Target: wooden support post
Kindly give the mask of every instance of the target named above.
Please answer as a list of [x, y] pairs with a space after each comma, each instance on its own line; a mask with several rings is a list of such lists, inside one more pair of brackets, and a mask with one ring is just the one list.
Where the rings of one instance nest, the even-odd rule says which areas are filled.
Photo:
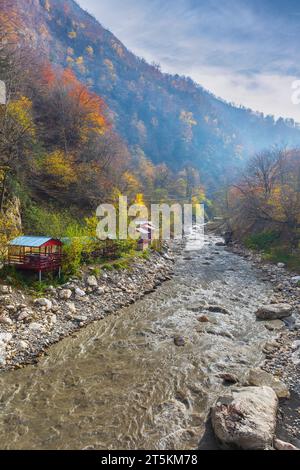
[[61, 277], [61, 267], [59, 267], [58, 276], [60, 280]]
[[42, 280], [42, 272], [43, 271], [39, 270], [39, 280], [40, 284]]

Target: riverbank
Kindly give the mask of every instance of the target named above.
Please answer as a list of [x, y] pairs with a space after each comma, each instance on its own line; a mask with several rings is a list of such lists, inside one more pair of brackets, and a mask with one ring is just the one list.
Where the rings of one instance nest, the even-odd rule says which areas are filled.
[[[152, 253], [149, 259], [136, 258], [129, 270], [109, 270], [96, 277], [94, 266], [85, 272], [82, 280], [74, 280], [59, 289], [51, 289], [44, 299], [24, 299], [20, 310], [22, 292], [2, 292], [2, 304], [6, 306], [7, 329], [17, 327], [9, 341], [7, 353], [18, 340], [29, 343], [31, 348], [18, 356], [6, 356], [7, 363], [4, 368], [21, 368], [0, 375], [0, 401], [6, 404], [0, 411], [0, 441], [3, 448], [58, 449], [168, 449], [219, 448], [212, 435], [206, 440], [205, 429], [211, 409], [215, 408], [221, 397], [247, 389], [243, 399], [250, 404], [249, 411], [255, 413], [257, 426], [269, 421], [267, 445], [262, 448], [273, 448], [273, 436], [297, 444], [290, 432], [283, 434], [280, 414], [276, 434], [272, 424], [276, 422], [277, 401], [269, 390], [265, 397], [269, 403], [270, 419], [261, 420], [259, 410], [266, 382], [280, 394], [280, 411], [293, 402], [293, 391], [291, 387], [291, 400], [286, 399], [290, 392], [280, 383], [274, 383], [273, 374], [264, 377], [260, 368], [271, 371], [272, 361], [280, 361], [287, 340], [283, 333], [294, 333], [283, 326], [291, 319], [257, 321], [255, 314], [265, 304], [292, 301], [284, 297], [284, 289], [276, 283], [285, 270], [281, 267], [263, 266], [256, 256], [234, 245], [229, 251], [218, 237], [208, 236], [202, 251], [186, 251], [184, 244], [174, 246], [172, 252]], [[27, 362], [39, 362], [33, 367], [22, 367]], [[213, 419], [223, 419], [220, 408]], [[56, 339], [58, 343], [47, 352], [48, 346]], [[14, 312], [7, 303], [16, 302]], [[290, 308], [296, 312], [297, 300]], [[44, 355], [37, 361], [37, 351]], [[257, 407], [250, 405], [256, 399]], [[281, 379], [289, 385], [283, 374]]]
[[64, 285], [57, 288], [50, 287], [43, 298], [34, 299], [23, 291], [15, 289], [7, 285], [0, 285], [0, 370], [4, 371], [20, 367], [37, 362], [39, 356], [43, 355], [51, 345], [72, 334], [92, 322], [103, 319], [109, 315], [117, 313], [121, 308], [132, 304], [154, 290], [166, 280], [170, 280], [173, 272], [174, 259], [166, 247], [162, 254], [155, 251], [151, 252], [148, 258], [138, 257], [132, 260], [128, 268], [119, 270], [113, 269], [102, 269], [100, 275], [96, 275], [94, 266], [87, 269], [83, 275], [82, 280], [74, 278]]
[[276, 341], [265, 349], [266, 358], [260, 367], [279, 379], [286, 384], [290, 392], [290, 399], [279, 400], [279, 408], [277, 424], [276, 436], [284, 441], [288, 441], [300, 449], [300, 314], [300, 279], [299, 274], [288, 271], [282, 262], [277, 265], [265, 262], [260, 255], [238, 244], [234, 244], [228, 248], [230, 252], [234, 253], [242, 257], [261, 271], [261, 277], [262, 281], [273, 285], [274, 293], [271, 302], [275, 304], [287, 304], [292, 307], [293, 315], [282, 319], [271, 322], [266, 326], [277, 333]]

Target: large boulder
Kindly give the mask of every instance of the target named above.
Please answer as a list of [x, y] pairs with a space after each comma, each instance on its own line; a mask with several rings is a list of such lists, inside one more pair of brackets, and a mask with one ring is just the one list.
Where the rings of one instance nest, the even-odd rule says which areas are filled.
[[281, 303], [279, 304], [274, 304], [266, 305], [260, 308], [256, 313], [257, 318], [263, 320], [271, 320], [280, 319], [288, 317], [292, 314], [293, 307], [292, 306], [288, 304]]
[[235, 448], [247, 450], [264, 449], [271, 447], [276, 427], [276, 419], [278, 404], [278, 400], [276, 395], [272, 388], [268, 387], [247, 387], [233, 390], [230, 395], [220, 398], [212, 410], [212, 423], [215, 434], [222, 447], [227, 448]]
[[299, 451], [300, 449], [290, 443], [288, 443], [278, 439], [275, 439], [274, 442], [274, 446], [276, 450], [282, 451]]
[[290, 396], [289, 390], [287, 386], [276, 377], [269, 373], [259, 368], [254, 369], [250, 370], [248, 380], [250, 385], [257, 386], [267, 386], [272, 388], [275, 392], [278, 398], [289, 398]]

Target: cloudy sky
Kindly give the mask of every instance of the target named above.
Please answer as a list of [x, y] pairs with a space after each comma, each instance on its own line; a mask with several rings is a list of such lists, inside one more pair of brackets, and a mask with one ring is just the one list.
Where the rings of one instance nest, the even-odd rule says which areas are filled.
[[198, 83], [226, 100], [277, 116], [291, 117], [300, 122], [300, 106], [292, 103], [292, 83], [296, 80], [300, 80], [300, 4], [299, 0], [130, 0], [77, 0], [80, 5], [94, 15], [104, 27], [109, 29], [133, 52], [151, 62], [161, 63], [163, 71], [191, 76]]

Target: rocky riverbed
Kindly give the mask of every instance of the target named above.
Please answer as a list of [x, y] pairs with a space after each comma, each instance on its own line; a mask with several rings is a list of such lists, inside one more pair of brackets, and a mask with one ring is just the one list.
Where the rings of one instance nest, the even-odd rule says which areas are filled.
[[100, 320], [128, 305], [133, 303], [155, 289], [165, 281], [170, 279], [173, 269], [174, 259], [169, 256], [166, 247], [164, 253], [152, 252], [149, 259], [137, 258], [131, 263], [129, 268], [124, 270], [102, 270], [99, 276], [94, 275], [95, 268], [91, 267], [83, 276], [82, 280], [75, 278], [66, 284], [58, 288], [49, 287], [45, 297], [35, 299], [23, 292], [6, 285], [0, 285], [0, 369], [5, 370], [20, 367], [25, 364], [34, 363], [37, 359], [50, 345], [75, 332], [93, 321]]
[[[1, 287], [2, 318], [0, 344], [3, 370], [18, 367], [31, 361], [37, 364], [0, 374], [0, 448], [12, 449], [207, 449], [223, 447], [282, 449], [298, 447], [298, 408], [299, 404], [297, 371], [299, 312], [299, 289], [296, 277], [281, 266], [267, 265], [257, 256], [235, 245], [228, 249], [221, 239], [209, 234], [202, 250], [191, 250], [183, 245], [173, 245], [172, 250], [161, 255], [153, 253], [149, 260], [137, 259], [128, 271], [107, 271], [96, 277], [94, 271], [87, 272], [82, 280], [74, 279], [60, 289], [50, 289], [46, 297], [34, 300], [5, 286]], [[48, 349], [51, 344], [68, 335], [65, 339]], [[46, 354], [37, 361], [37, 356], [47, 349]]]
[[289, 391], [288, 399], [280, 401], [279, 405], [277, 427], [277, 436], [284, 441], [288, 441], [300, 449], [300, 278], [299, 274], [290, 272], [282, 262], [277, 265], [264, 262], [261, 256], [252, 252], [237, 244], [233, 244], [229, 249], [233, 253], [237, 254], [245, 259], [260, 270], [262, 282], [271, 283], [273, 287], [273, 294], [270, 299], [271, 307], [278, 304], [283, 306], [283, 317], [276, 315], [276, 307], [272, 314], [272, 307], [270, 314], [270, 320], [266, 323], [266, 327], [270, 330], [276, 332], [276, 340], [266, 345], [265, 350], [266, 357], [261, 366], [264, 370], [271, 374], [285, 383]]

